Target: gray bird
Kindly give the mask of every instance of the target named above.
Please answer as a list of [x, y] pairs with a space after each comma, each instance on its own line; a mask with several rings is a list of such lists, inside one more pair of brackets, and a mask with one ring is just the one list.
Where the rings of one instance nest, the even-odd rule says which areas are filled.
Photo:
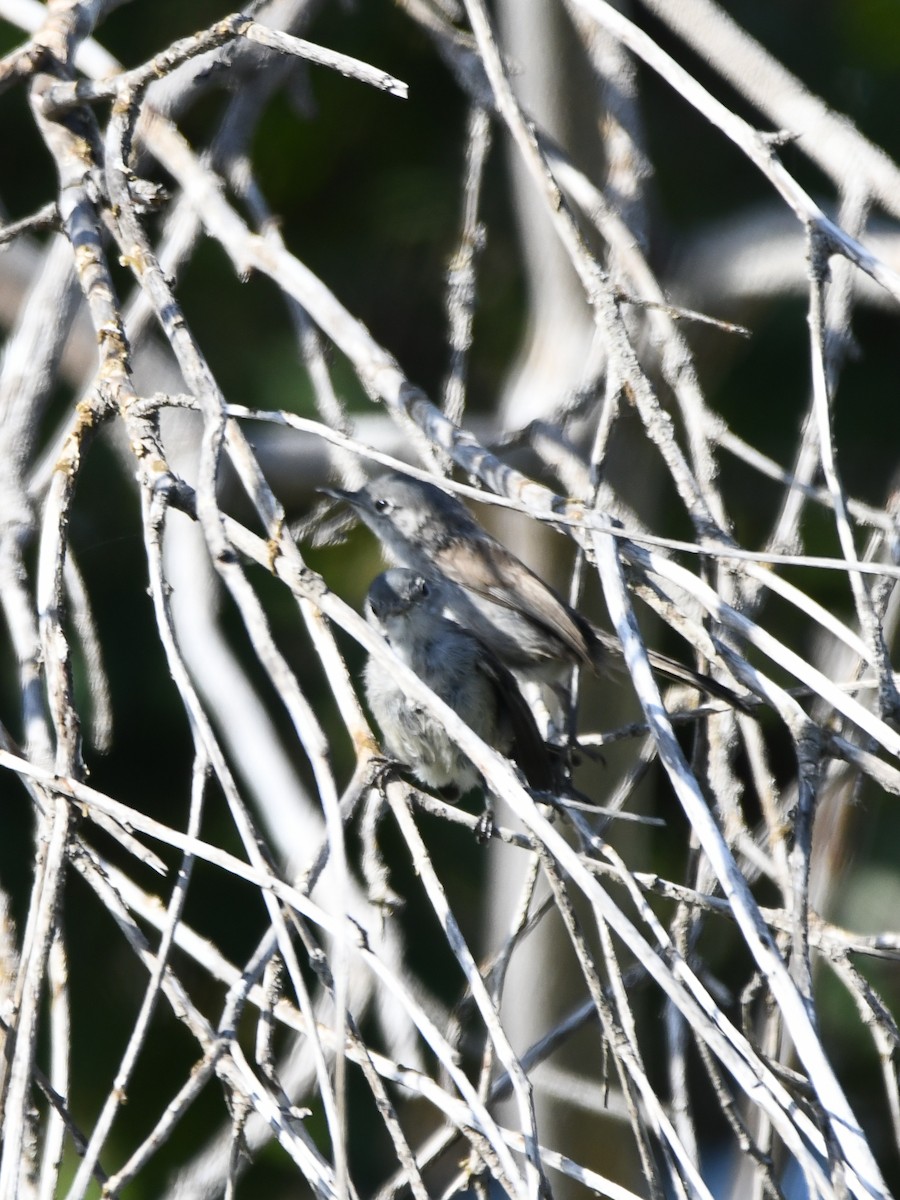
[[[388, 559], [431, 579], [445, 578], [458, 586], [447, 597], [446, 611], [456, 622], [473, 631], [509, 669], [521, 677], [556, 683], [566, 666], [583, 665], [602, 675], [622, 668], [622, 653], [616, 639], [594, 627], [474, 519], [460, 501], [433, 485], [395, 471], [373, 479], [357, 492], [321, 488], [328, 495], [348, 503], [382, 543]], [[665, 676], [741, 705], [742, 701], [732, 690], [666, 656], [650, 650], [650, 662]]]
[[[455, 585], [396, 567], [378, 576], [370, 586], [365, 605], [366, 620], [384, 636], [397, 656], [486, 742], [518, 763], [530, 785], [538, 790], [550, 790], [554, 784], [553, 762], [513, 676], [473, 632], [442, 615], [452, 604]], [[473, 764], [448, 735], [441, 722], [409, 696], [384, 667], [370, 658], [365, 667], [365, 686], [368, 703], [381, 730], [386, 752], [405, 766], [422, 782], [455, 800], [480, 782], [480, 775]]]

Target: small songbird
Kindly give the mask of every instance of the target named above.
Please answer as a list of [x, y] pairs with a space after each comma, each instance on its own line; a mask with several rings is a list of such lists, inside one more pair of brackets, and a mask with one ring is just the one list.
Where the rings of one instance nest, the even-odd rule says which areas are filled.
[[[530, 785], [539, 791], [554, 787], [554, 768], [549, 752], [512, 674], [472, 631], [442, 615], [452, 604], [455, 585], [396, 567], [378, 576], [370, 586], [365, 605], [366, 620], [385, 637], [396, 655], [488, 744], [517, 762]], [[365, 686], [368, 703], [381, 730], [386, 752], [406, 766], [423, 784], [442, 791], [448, 799], [457, 799], [480, 782], [479, 771], [449, 736], [441, 722], [414, 700], [382, 665], [370, 657], [365, 668]]]
[[[473, 631], [504, 665], [521, 678], [556, 683], [566, 668], [578, 664], [602, 675], [623, 668], [623, 655], [616, 639], [593, 626], [475, 520], [459, 500], [434, 485], [394, 471], [373, 479], [357, 492], [322, 488], [323, 492], [349, 504], [380, 540], [388, 558], [428, 579], [445, 579], [457, 585], [446, 598], [446, 611], [456, 622]], [[742, 706], [743, 702], [730, 688], [655, 651], [649, 651], [650, 663], [665, 676]]]

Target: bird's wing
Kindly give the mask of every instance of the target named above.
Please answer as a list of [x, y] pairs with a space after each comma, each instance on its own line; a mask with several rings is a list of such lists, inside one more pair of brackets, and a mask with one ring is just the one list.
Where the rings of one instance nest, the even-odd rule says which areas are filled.
[[497, 691], [500, 708], [509, 715], [513, 743], [510, 756], [522, 770], [530, 786], [541, 791], [556, 790], [559, 781], [553, 757], [539, 730], [531, 709], [525, 699], [514, 676], [483, 641], [478, 638], [482, 653], [478, 660], [477, 669], [487, 676]]
[[[468, 539], [454, 540], [451, 550], [440, 558], [440, 568], [444, 575], [473, 594], [528, 617], [563, 644], [573, 657], [599, 674], [621, 674], [624, 668], [621, 646], [615, 636], [596, 627], [568, 605], [542, 580], [498, 541], [479, 530], [479, 537], [490, 549], [489, 555], [477, 552]], [[733, 689], [657, 651], [649, 650], [651, 666], [669, 679], [686, 684], [737, 706], [743, 711], [752, 711]], [[515, 591], [509, 584], [509, 579], [515, 580]], [[550, 649], [547, 657], [556, 657]]]
[[[451, 552], [441, 556], [440, 568], [447, 577], [475, 595], [528, 617], [564, 644], [574, 657], [590, 667], [597, 665], [597, 653], [603, 654], [603, 648], [595, 645], [592, 627], [573, 610], [545, 583], [516, 556], [493, 538], [483, 538], [490, 548], [490, 555], [480, 554], [464, 541], [454, 542]], [[509, 580], [514, 580], [514, 588], [510, 586]]]

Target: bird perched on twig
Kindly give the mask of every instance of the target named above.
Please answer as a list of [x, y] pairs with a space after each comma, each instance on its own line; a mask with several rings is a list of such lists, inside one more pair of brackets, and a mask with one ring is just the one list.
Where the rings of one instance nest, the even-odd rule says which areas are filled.
[[[446, 579], [457, 585], [447, 597], [446, 612], [456, 621], [474, 632], [508, 668], [522, 678], [555, 683], [566, 668], [578, 664], [602, 675], [623, 667], [622, 650], [614, 637], [597, 629], [476, 521], [460, 501], [434, 485], [394, 471], [375, 478], [356, 492], [327, 488], [322, 492], [349, 504], [380, 540], [388, 558], [428, 579]], [[743, 707], [743, 701], [730, 688], [655, 651], [649, 651], [650, 662], [663, 675]]]
[[[550, 790], [555, 782], [553, 761], [513, 675], [472, 631], [442, 615], [452, 603], [455, 585], [396, 567], [378, 576], [371, 584], [365, 604], [366, 620], [384, 636], [396, 655], [484, 741], [517, 763], [531, 786], [537, 790]], [[426, 785], [442, 791], [447, 799], [457, 799], [480, 782], [480, 773], [435, 716], [413, 698], [382, 665], [370, 657], [365, 668], [365, 688], [369, 705], [382, 732], [385, 749]]]

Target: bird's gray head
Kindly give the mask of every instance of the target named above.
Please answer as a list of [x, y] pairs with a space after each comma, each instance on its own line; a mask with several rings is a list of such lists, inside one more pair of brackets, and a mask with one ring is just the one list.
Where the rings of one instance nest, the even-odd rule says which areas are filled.
[[411, 567], [419, 567], [428, 557], [441, 549], [451, 540], [460, 536], [470, 536], [477, 526], [462, 504], [436, 486], [396, 472], [391, 472], [372, 480], [357, 492], [323, 489], [328, 494], [350, 504], [369, 528], [376, 534], [394, 559]]
[[365, 604], [365, 612], [369, 622], [389, 635], [391, 628], [407, 621], [413, 620], [420, 614], [441, 615], [444, 603], [441, 584], [433, 580], [427, 579], [413, 571], [402, 568], [394, 568], [380, 574], [370, 585]]

